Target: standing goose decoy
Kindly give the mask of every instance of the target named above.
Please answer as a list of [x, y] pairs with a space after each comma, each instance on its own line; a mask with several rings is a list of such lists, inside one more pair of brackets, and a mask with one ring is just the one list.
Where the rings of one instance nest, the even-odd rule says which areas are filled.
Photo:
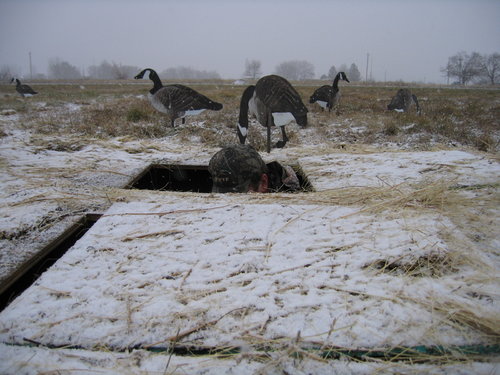
[[408, 112], [412, 104], [415, 104], [416, 108], [417, 114], [420, 114], [420, 107], [416, 95], [412, 94], [410, 90], [406, 89], [399, 89], [396, 95], [392, 99], [390, 103], [387, 107], [388, 110], [394, 110], [398, 112]]
[[307, 126], [307, 109], [303, 103], [299, 94], [286, 79], [276, 75], [270, 75], [260, 78], [255, 86], [248, 86], [243, 93], [240, 104], [239, 122], [237, 128], [237, 133], [241, 144], [244, 144], [248, 133], [248, 115], [250, 114], [256, 117], [257, 121], [262, 125], [267, 128], [267, 152], [269, 153], [271, 149], [271, 126], [280, 126], [282, 133], [282, 140], [277, 142], [274, 147], [279, 148], [283, 148], [288, 140], [285, 130], [285, 125], [295, 119], [298, 125], [303, 127]]
[[29, 97], [37, 94], [39, 92], [35, 92], [30, 86], [25, 84], [21, 84], [20, 80], [15, 77], [11, 79], [11, 83], [16, 82], [16, 91], [23, 97]]
[[212, 100], [192, 89], [186, 86], [178, 84], [163, 86], [162, 82], [157, 74], [153, 69], [146, 68], [133, 78], [137, 79], [148, 78], [155, 84], [148, 94], [150, 102], [155, 109], [170, 116], [171, 120], [171, 126], [174, 127], [175, 119], [182, 118], [182, 123], [185, 124], [185, 116], [190, 115], [196, 115], [207, 109], [217, 111], [222, 109], [223, 105]]
[[317, 102], [323, 109], [328, 108], [329, 113], [335, 105], [337, 107], [336, 115], [339, 115], [339, 106], [341, 94], [338, 85], [339, 80], [350, 82], [344, 72], [338, 72], [333, 82], [332, 86], [326, 85], [322, 86], [315, 90], [309, 101], [311, 103]]

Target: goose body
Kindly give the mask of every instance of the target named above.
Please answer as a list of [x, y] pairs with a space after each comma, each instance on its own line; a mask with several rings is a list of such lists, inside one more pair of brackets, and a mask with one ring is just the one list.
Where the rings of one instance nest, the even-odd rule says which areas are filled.
[[418, 100], [416, 95], [412, 94], [410, 90], [406, 89], [399, 89], [396, 95], [392, 99], [390, 103], [387, 107], [388, 110], [393, 110], [399, 112], [408, 112], [413, 104], [415, 104], [417, 113], [420, 113], [420, 108]]
[[149, 92], [148, 97], [153, 107], [157, 110], [170, 116], [171, 120], [171, 126], [174, 127], [175, 119], [180, 118], [185, 122], [185, 116], [195, 115], [199, 114], [205, 110], [213, 110], [217, 111], [222, 109], [223, 105], [214, 101], [199, 93], [195, 90], [180, 84], [175, 84], [163, 86], [162, 82], [157, 74], [153, 69], [147, 68], [134, 77], [137, 79], [149, 78], [154, 83], [153, 87]]
[[329, 112], [331, 112], [332, 108], [337, 106], [337, 114], [339, 114], [339, 110], [338, 108], [340, 101], [341, 95], [340, 90], [338, 86], [340, 79], [349, 83], [350, 82], [344, 72], [339, 72], [336, 76], [331, 86], [329, 85], [324, 85], [315, 90], [309, 101], [311, 103], [316, 103], [320, 105], [323, 109], [328, 108]]
[[39, 92], [34, 91], [30, 86], [25, 84], [21, 84], [20, 80], [16, 78], [12, 78], [10, 83], [16, 82], [16, 91], [23, 97], [29, 97], [37, 94]]
[[303, 103], [299, 94], [287, 80], [277, 75], [270, 75], [261, 78], [256, 84], [246, 88], [241, 98], [239, 120], [237, 127], [237, 133], [241, 144], [245, 143], [248, 132], [248, 116], [251, 115], [255, 117], [260, 124], [267, 128], [267, 152], [270, 152], [271, 147], [270, 142], [271, 127], [276, 126], [280, 127], [282, 132], [282, 140], [277, 142], [274, 147], [279, 148], [283, 148], [288, 140], [284, 126], [294, 120], [302, 127], [307, 126], [307, 109]]

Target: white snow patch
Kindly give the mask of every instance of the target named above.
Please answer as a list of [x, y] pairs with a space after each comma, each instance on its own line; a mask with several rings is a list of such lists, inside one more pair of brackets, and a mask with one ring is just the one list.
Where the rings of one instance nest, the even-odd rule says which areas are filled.
[[443, 180], [454, 181], [458, 184], [478, 184], [495, 183], [500, 180], [500, 163], [483, 156], [460, 151], [438, 151], [434, 152], [391, 152], [367, 154], [345, 154], [341, 153], [307, 157], [301, 158], [299, 162], [317, 191], [356, 186], [369, 186], [396, 185], [403, 182], [416, 183], [428, 180]]
[[71, 112], [79, 111], [81, 109], [81, 105], [73, 103], [66, 103], [65, 106], [66, 109]]
[[[205, 327], [202, 335], [193, 334], [186, 342], [202, 345], [215, 346], [231, 345], [253, 335], [270, 341], [278, 337], [295, 337], [300, 330], [303, 340], [355, 348], [405, 345], [474, 343], [481, 339], [475, 331], [466, 328], [456, 329], [435, 318], [435, 312], [414, 301], [432, 298], [444, 300], [458, 285], [471, 285], [459, 275], [430, 280], [400, 277], [371, 269], [371, 265], [382, 259], [413, 259], [436, 252], [442, 254], [452, 250], [446, 242], [446, 235], [457, 230], [450, 222], [438, 214], [425, 213], [406, 216], [383, 214], [372, 215], [357, 213], [359, 208], [308, 205], [202, 204], [185, 201], [175, 204], [134, 202], [114, 204], [90, 231], [32, 286], [0, 314], [0, 342], [22, 344], [26, 338], [48, 345], [75, 345], [89, 348], [104, 346], [121, 349], [132, 346], [159, 343], [181, 331], [215, 320], [217, 324]], [[480, 307], [492, 311], [500, 306], [497, 301]]]

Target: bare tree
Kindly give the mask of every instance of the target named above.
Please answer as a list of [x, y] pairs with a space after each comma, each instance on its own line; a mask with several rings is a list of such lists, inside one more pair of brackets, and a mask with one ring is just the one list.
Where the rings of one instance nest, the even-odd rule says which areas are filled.
[[220, 79], [220, 75], [215, 71], [211, 71], [199, 70], [189, 67], [183, 66], [175, 67], [164, 69], [160, 74], [161, 77], [167, 79]]
[[493, 85], [500, 82], [500, 53], [494, 53], [492, 54], [483, 56], [482, 67], [483, 74], [489, 81], [489, 83]]
[[120, 64], [118, 65], [117, 63], [113, 62], [112, 67], [113, 73], [113, 77], [118, 80], [127, 78], [127, 76], [125, 72], [122, 68], [122, 65]]
[[97, 79], [129, 79], [134, 77], [140, 69], [139, 67], [135, 66], [125, 65], [119, 64], [115, 62], [110, 63], [104, 60], [98, 65], [92, 65], [88, 67], [88, 73], [89, 77]]
[[112, 66], [113, 74], [113, 78], [116, 79], [126, 79], [133, 78], [137, 73], [137, 72], [141, 69], [136, 66], [124, 65], [113, 62]]
[[76, 79], [81, 78], [81, 74], [78, 68], [72, 65], [65, 61], [61, 61], [61, 60], [57, 58], [53, 59], [49, 62], [49, 77], [53, 79]]
[[113, 77], [113, 67], [110, 63], [105, 60], [104, 60], [98, 65], [92, 65], [88, 67], [88, 73], [91, 78], [100, 79], [112, 79]]
[[261, 70], [261, 62], [257, 60], [248, 60], [248, 58], [245, 62], [245, 68], [244, 77], [246, 77], [254, 79], [258, 78], [262, 73]]
[[0, 69], [0, 81], [7, 81], [11, 79], [13, 75], [13, 74], [10, 67], [6, 65], [3, 65]]
[[310, 79], [314, 78], [314, 65], [306, 61], [302, 61], [294, 60], [281, 63], [276, 68], [276, 74], [290, 80], [303, 80]]
[[441, 70], [448, 78], [455, 77], [458, 79], [458, 83], [465, 86], [467, 83], [481, 75], [483, 67], [481, 54], [474, 52], [470, 55], [465, 52], [460, 52], [455, 55], [450, 57], [448, 60], [448, 64], [443, 68]]
[[355, 63], [352, 63], [348, 71], [348, 77], [351, 81], [358, 82], [356, 81], [361, 81], [361, 74], [358, 68]]
[[330, 80], [333, 80], [337, 74], [337, 70], [335, 66], [333, 65], [329, 68], [328, 75], [327, 75]]

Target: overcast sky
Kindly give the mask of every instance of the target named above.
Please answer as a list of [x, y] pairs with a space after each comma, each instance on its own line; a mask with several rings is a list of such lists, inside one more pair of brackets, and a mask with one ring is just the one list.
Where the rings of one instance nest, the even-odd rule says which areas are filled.
[[369, 70], [376, 80], [392, 80], [445, 82], [439, 69], [446, 65], [448, 57], [460, 51], [486, 53], [500, 52], [500, 0], [379, 0], [375, 1], [293, 0], [162, 0], [0, 0], [0, 66], [14, 67], [19, 74], [29, 77], [29, 51], [32, 56], [32, 63], [37, 73], [47, 73], [48, 60], [58, 58], [82, 69], [105, 60], [141, 68], [150, 67], [160, 72], [168, 67], [187, 66], [200, 70], [215, 70], [224, 78], [238, 78], [242, 76], [246, 59], [260, 60], [264, 74], [272, 74], [279, 63], [291, 60], [306, 60], [314, 65], [316, 77], [326, 74], [331, 66], [355, 63], [364, 77], [368, 52], [370, 56]]

